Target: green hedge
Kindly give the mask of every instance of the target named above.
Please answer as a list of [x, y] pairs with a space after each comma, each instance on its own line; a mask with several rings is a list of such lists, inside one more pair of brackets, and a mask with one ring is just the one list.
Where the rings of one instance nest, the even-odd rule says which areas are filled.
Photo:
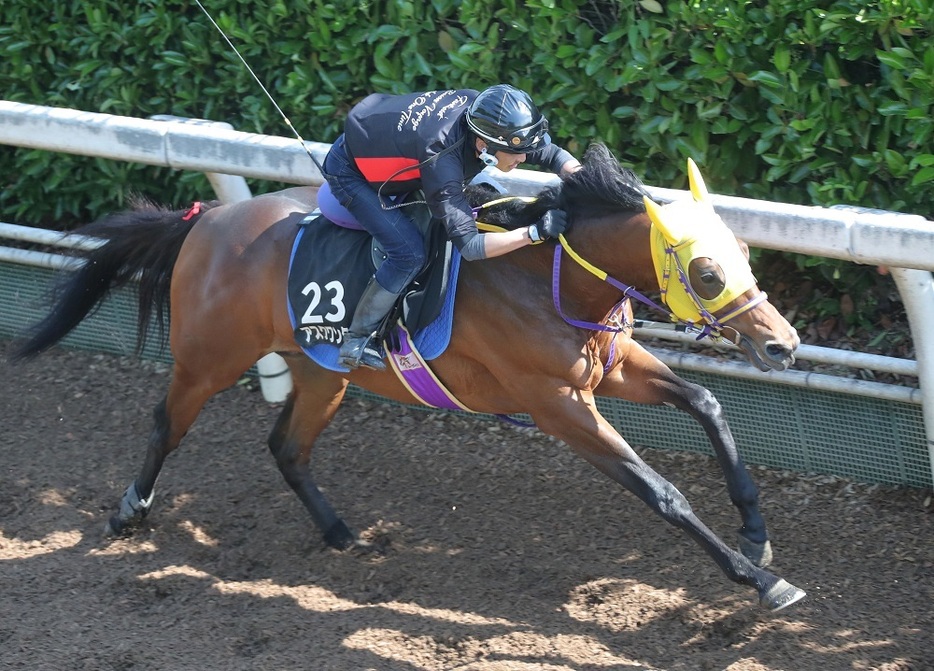
[[[698, 0], [661, 4], [655, 0], [469, 0], [275, 1], [203, 0], [305, 138], [328, 142], [338, 134], [347, 109], [367, 92], [454, 86], [482, 87], [502, 80], [530, 90], [551, 119], [555, 138], [579, 154], [592, 139], [606, 142], [651, 185], [682, 187], [684, 158], [695, 157], [715, 192], [786, 202], [821, 204], [848, 203], [933, 216], [927, 191], [934, 179], [932, 136], [934, 92], [934, 9], [928, 0], [835, 1], [797, 0]], [[102, 2], [5, 0], [0, 29], [0, 91], [10, 100], [139, 117], [165, 113], [227, 121], [239, 130], [285, 135], [289, 131], [256, 83], [196, 6], [186, 1]], [[3, 182], [0, 218], [32, 223], [89, 218], [124, 205], [127, 191], [141, 191], [162, 202], [183, 203], [205, 193], [204, 178], [160, 169], [26, 150], [4, 151], [0, 159]]]
[[[373, 90], [399, 92], [439, 87], [482, 87], [504, 81], [529, 90], [550, 118], [554, 139], [579, 155], [594, 139], [605, 142], [649, 184], [677, 188], [685, 186], [685, 157], [698, 161], [713, 192], [782, 202], [827, 205], [841, 203], [934, 216], [929, 190], [934, 182], [934, 39], [934, 5], [928, 0], [697, 0], [663, 3], [657, 0], [376, 0], [296, 1], [202, 0], [306, 140], [333, 141], [351, 104]], [[0, 24], [0, 91], [10, 100], [136, 117], [169, 114], [226, 121], [242, 131], [287, 135], [291, 133], [246, 69], [195, 4], [173, 0], [154, 2], [4, 0]], [[211, 192], [203, 176], [151, 167], [21, 149], [0, 152], [0, 220], [62, 228], [124, 207], [130, 192], [140, 192], [163, 204], [183, 205]], [[801, 269], [846, 286], [854, 280], [837, 262], [797, 260]], [[255, 193], [282, 185], [252, 182]]]

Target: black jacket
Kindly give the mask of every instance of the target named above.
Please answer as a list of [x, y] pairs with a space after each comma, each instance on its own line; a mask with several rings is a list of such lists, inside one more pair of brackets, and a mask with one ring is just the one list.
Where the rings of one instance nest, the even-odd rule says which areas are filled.
[[[471, 134], [466, 124], [466, 111], [479, 92], [470, 89], [425, 92], [401, 95], [372, 94], [355, 106], [349, 114], [345, 128], [345, 145], [357, 168], [367, 180], [385, 196], [423, 189], [433, 217], [444, 222], [448, 235], [459, 247], [477, 232], [471, 209], [464, 195], [464, 187], [485, 167], [477, 157]], [[573, 158], [568, 151], [549, 143], [527, 154], [527, 162], [545, 167], [556, 173], [566, 161]]]

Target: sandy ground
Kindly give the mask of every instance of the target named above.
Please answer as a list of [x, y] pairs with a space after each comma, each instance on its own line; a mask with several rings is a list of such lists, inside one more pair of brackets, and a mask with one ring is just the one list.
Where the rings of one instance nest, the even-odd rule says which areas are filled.
[[[264, 441], [278, 411], [245, 383], [214, 398], [162, 473], [153, 512], [133, 538], [107, 542], [100, 531], [141, 462], [151, 414], [169, 379], [165, 367], [121, 358], [56, 350], [27, 365], [0, 367], [0, 669], [229, 670], [239, 669], [537, 671], [547, 670], [914, 671], [934, 669], [934, 525], [929, 492], [852, 483], [845, 480], [754, 468], [776, 553], [775, 571], [809, 592], [807, 600], [774, 616], [760, 611], [752, 591], [727, 581], [693, 543], [654, 517], [642, 504], [557, 443], [536, 432], [481, 420], [349, 399], [318, 443], [314, 461], [318, 481], [348, 523], [377, 547], [369, 554], [328, 550], [270, 458]], [[705, 456], [644, 450], [646, 460], [684, 491], [706, 523], [732, 544], [737, 522], [715, 463]]]

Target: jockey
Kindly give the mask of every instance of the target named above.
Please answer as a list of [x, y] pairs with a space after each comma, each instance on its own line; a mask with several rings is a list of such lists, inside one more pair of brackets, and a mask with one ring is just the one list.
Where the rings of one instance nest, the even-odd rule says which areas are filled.
[[554, 209], [526, 229], [503, 232], [479, 233], [463, 188], [488, 165], [507, 173], [525, 161], [562, 175], [580, 169], [580, 163], [567, 151], [549, 142], [548, 122], [525, 92], [501, 83], [479, 93], [470, 89], [432, 91], [402, 95], [372, 94], [351, 109], [343, 133], [334, 143], [324, 162], [326, 178], [335, 197], [381, 245], [387, 257], [364, 290], [340, 349], [339, 362], [350, 369], [364, 366], [379, 370], [386, 369], [380, 344], [373, 335], [404, 289], [425, 264], [424, 241], [415, 223], [399, 205], [392, 205], [387, 197], [422, 189], [433, 219], [442, 221], [448, 236], [466, 261], [495, 257], [547, 238], [556, 238], [568, 226], [565, 213]]

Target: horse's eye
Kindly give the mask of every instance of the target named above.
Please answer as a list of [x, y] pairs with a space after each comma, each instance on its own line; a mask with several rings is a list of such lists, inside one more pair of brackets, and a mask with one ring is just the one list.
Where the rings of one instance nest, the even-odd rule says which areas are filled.
[[722, 268], [713, 260], [707, 257], [697, 257], [690, 262], [688, 275], [691, 286], [699, 297], [706, 300], [712, 300], [722, 293], [726, 283]]

